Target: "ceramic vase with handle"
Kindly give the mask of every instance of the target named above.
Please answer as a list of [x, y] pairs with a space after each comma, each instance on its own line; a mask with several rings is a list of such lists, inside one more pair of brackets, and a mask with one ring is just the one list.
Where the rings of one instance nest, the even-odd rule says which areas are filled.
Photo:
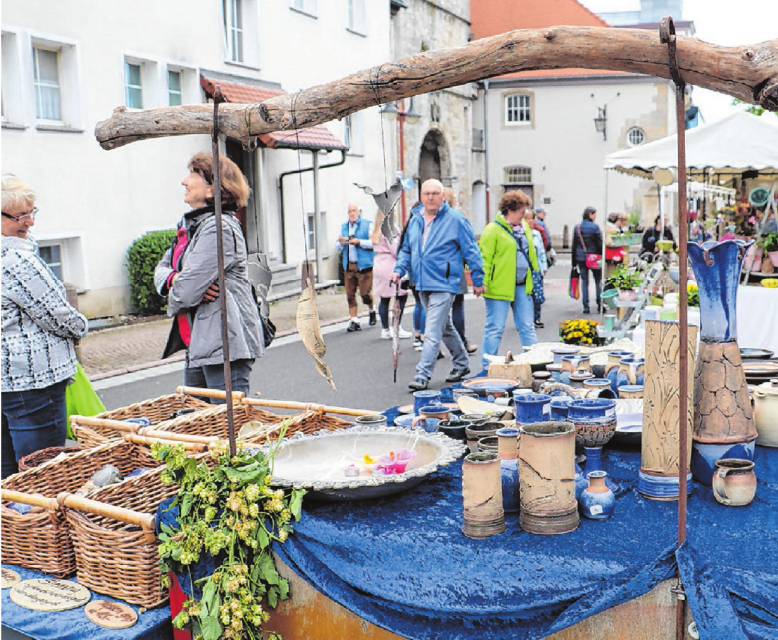
[[757, 485], [753, 461], [740, 459], [721, 459], [715, 462], [715, 471], [712, 478], [712, 489], [716, 501], [726, 506], [744, 506], [750, 504], [755, 495]]
[[736, 306], [738, 285], [745, 253], [752, 243], [739, 240], [725, 240], [720, 242], [688, 243], [688, 253], [698, 285], [701, 318], [699, 351], [695, 369], [694, 390], [694, 424], [691, 468], [693, 476], [701, 483], [710, 486], [717, 460], [727, 458], [753, 459], [757, 433], [737, 339]]

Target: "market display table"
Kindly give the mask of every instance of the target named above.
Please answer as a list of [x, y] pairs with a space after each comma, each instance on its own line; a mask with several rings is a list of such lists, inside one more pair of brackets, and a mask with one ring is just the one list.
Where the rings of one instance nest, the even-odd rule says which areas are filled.
[[[138, 615], [138, 620], [134, 626], [124, 629], [110, 629], [99, 626], [89, 621], [84, 612], [84, 607], [56, 612], [46, 612], [30, 610], [19, 606], [10, 599], [10, 589], [2, 589], [2, 627], [11, 629], [37, 640], [82, 640], [86, 638], [90, 640], [170, 640], [172, 636], [172, 628], [169, 605], [139, 613], [139, 608], [133, 605], [129, 605]], [[3, 563], [3, 566], [19, 574], [22, 580], [51, 577], [18, 566]], [[122, 602], [107, 596], [91, 592], [92, 600], [102, 600]], [[75, 582], [75, 577], [70, 580]]]
[[676, 553], [677, 503], [645, 500], [636, 490], [640, 451], [607, 449], [603, 453], [604, 466], [621, 488], [613, 518], [604, 521], [582, 520], [577, 531], [561, 536], [537, 536], [521, 531], [516, 514], [506, 517], [506, 533], [477, 542], [462, 536], [461, 463], [452, 463], [416, 487], [390, 497], [370, 501], [306, 504], [304, 516], [287, 542], [275, 549], [281, 559], [318, 591], [364, 619], [403, 637], [431, 640], [537, 638], [572, 625], [599, 612], [636, 598], [680, 571], [692, 613], [703, 638], [778, 638], [778, 451], [757, 446], [756, 465], [758, 484], [756, 499], [747, 507], [729, 508], [718, 504], [707, 487], [695, 486], [688, 505], [688, 541]]
[[738, 343], [741, 348], [760, 348], [772, 350], [778, 357], [778, 288], [768, 288], [760, 286], [739, 286], [737, 297], [737, 327]]

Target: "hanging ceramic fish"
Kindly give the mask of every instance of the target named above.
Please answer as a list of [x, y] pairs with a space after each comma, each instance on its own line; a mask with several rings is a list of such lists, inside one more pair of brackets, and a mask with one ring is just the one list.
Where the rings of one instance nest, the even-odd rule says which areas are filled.
[[397, 381], [397, 373], [399, 358], [400, 354], [401, 356], [399, 335], [401, 320], [401, 315], [402, 311], [399, 299], [399, 283], [395, 283], [395, 294], [393, 308], [393, 334], [392, 338], [393, 342], [393, 356], [392, 360], [393, 366], [393, 380], [395, 384]]
[[314, 358], [317, 371], [326, 379], [333, 391], [337, 391], [331, 372], [323, 358], [326, 353], [326, 346], [321, 333], [314, 289], [309, 283], [302, 292], [298, 302], [296, 319], [296, 323], [299, 335], [308, 353]]
[[381, 227], [382, 233], [391, 243], [400, 232], [394, 218], [393, 210], [403, 191], [403, 186], [399, 177], [384, 191], [376, 194], [371, 187], [355, 183], [353, 184], [368, 194], [372, 196], [376, 204], [385, 217]]

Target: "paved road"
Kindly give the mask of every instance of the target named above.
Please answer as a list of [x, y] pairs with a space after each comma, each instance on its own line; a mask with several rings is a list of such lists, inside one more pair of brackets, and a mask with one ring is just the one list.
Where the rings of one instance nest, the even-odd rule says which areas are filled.
[[[334, 392], [314, 369], [313, 362], [296, 335], [278, 339], [255, 365], [251, 380], [252, 392], [259, 391], [263, 397], [379, 410], [412, 401], [407, 385], [413, 377], [419, 354], [413, 348], [409, 339], [401, 341], [402, 350], [397, 375], [397, 384], [393, 383], [391, 340], [380, 340], [380, 326], [369, 328], [365, 322], [361, 332], [347, 334], [345, 322], [322, 329], [328, 350], [325, 360], [331, 369], [338, 391]], [[183, 381], [181, 362], [98, 381], [93, 384], [107, 407], [111, 409], [172, 392]], [[563, 263], [552, 268], [546, 283], [546, 302], [543, 309], [545, 328], [538, 331], [540, 341], [556, 341], [558, 322], [580, 315], [581, 305], [567, 296], [567, 274], [570, 266]], [[471, 295], [466, 300], [466, 329], [469, 340], [480, 346], [483, 334], [484, 302]], [[434, 388], [445, 386], [445, 379], [452, 367], [450, 358], [438, 361], [430, 386]], [[518, 335], [509, 318], [500, 353], [510, 348], [515, 352], [521, 351]], [[480, 349], [470, 357], [471, 368], [474, 373], [480, 370]], [[411, 320], [408, 314], [402, 324], [410, 329]]]

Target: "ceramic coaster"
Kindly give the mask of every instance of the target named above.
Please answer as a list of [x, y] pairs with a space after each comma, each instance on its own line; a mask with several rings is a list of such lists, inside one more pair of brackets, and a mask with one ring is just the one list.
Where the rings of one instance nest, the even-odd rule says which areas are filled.
[[121, 629], [131, 627], [136, 623], [138, 618], [137, 614], [133, 609], [126, 605], [121, 603], [101, 600], [90, 602], [85, 608], [85, 612], [88, 619], [95, 624], [110, 629]]
[[12, 587], [21, 581], [19, 574], [9, 569], [2, 567], [0, 574], [0, 588], [3, 589], [10, 588]]
[[88, 589], [76, 583], [65, 580], [49, 579], [33, 579], [23, 581], [13, 587], [10, 592], [10, 599], [19, 606], [29, 609], [43, 611], [60, 611], [79, 607], [89, 602], [91, 595]]

